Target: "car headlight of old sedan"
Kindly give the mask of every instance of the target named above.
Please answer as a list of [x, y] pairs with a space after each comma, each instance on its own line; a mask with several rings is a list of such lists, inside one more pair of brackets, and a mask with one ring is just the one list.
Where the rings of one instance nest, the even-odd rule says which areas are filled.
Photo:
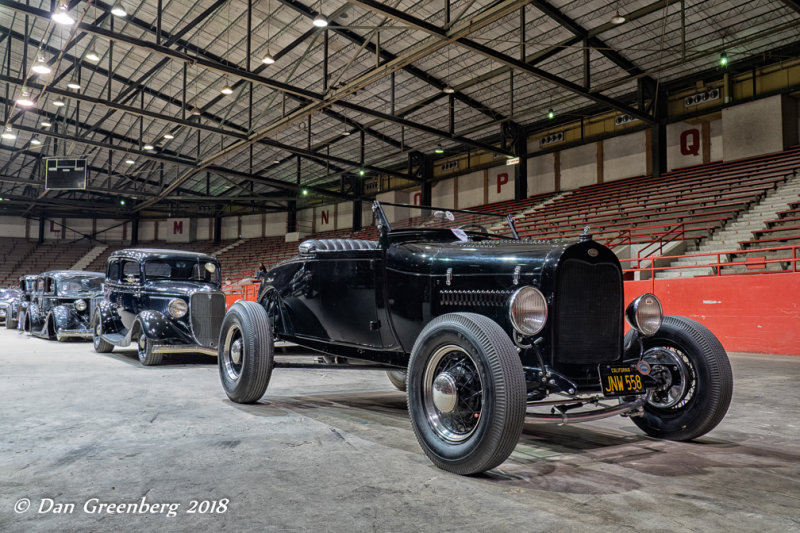
[[168, 305], [168, 311], [170, 315], [174, 318], [181, 318], [186, 315], [188, 309], [188, 305], [183, 299], [177, 298], [170, 301]]
[[628, 323], [634, 328], [646, 336], [652, 336], [660, 329], [663, 316], [661, 304], [656, 296], [649, 293], [645, 293], [634, 300], [628, 305], [625, 315]]
[[86, 301], [82, 299], [79, 299], [75, 301], [74, 305], [76, 310], [80, 311], [84, 311], [87, 309], [87, 305]]
[[548, 309], [546, 300], [543, 294], [535, 287], [527, 286], [519, 289], [513, 293], [509, 301], [509, 316], [514, 329], [522, 335], [527, 336], [532, 336], [538, 334], [544, 327], [547, 321], [548, 313]]

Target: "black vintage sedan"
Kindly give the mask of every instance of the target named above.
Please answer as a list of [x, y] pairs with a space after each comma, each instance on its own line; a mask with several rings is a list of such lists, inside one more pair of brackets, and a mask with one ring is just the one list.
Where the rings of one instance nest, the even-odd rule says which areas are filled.
[[18, 289], [10, 288], [8, 289], [0, 289], [0, 324], [4, 324], [9, 329], [13, 329], [16, 325], [15, 316], [16, 318], [16, 309], [22, 296], [22, 292]]
[[[374, 212], [379, 231], [379, 241], [332, 239], [306, 241], [299, 246], [299, 255], [269, 270], [256, 302], [238, 302], [229, 309], [221, 328], [218, 364], [223, 387], [230, 400], [241, 403], [257, 402], [266, 391], [273, 367], [310, 366], [304, 363], [274, 362], [273, 340], [286, 340], [322, 352], [329, 368], [381, 368], [393, 372], [393, 383], [407, 390], [407, 402], [413, 428], [424, 453], [439, 467], [458, 474], [478, 473], [500, 465], [512, 453], [526, 420], [562, 423], [592, 420], [615, 415], [627, 416], [648, 435], [673, 440], [692, 440], [712, 430], [726, 415], [732, 392], [732, 374], [727, 355], [715, 336], [701, 324], [681, 316], [664, 316], [657, 297], [644, 293], [624, 307], [622, 271], [616, 255], [587, 235], [573, 242], [532, 242], [518, 239], [512, 218], [482, 213], [374, 203]], [[624, 316], [632, 328], [625, 335]]]
[[24, 275], [19, 278], [19, 286], [20, 298], [10, 300], [7, 312], [8, 315], [5, 324], [7, 329], [16, 329], [22, 324], [24, 324], [24, 315], [31, 300], [32, 296], [36, 291], [38, 275], [32, 274]]
[[69, 338], [91, 338], [92, 331], [89, 325], [90, 313], [90, 306], [92, 299], [102, 292], [103, 273], [65, 270], [45, 272], [37, 276], [36, 286], [24, 314], [23, 330], [35, 336], [63, 341]]
[[216, 355], [219, 328], [225, 313], [225, 295], [220, 291], [221, 277], [219, 264], [215, 258], [205, 254], [173, 250], [143, 249], [128, 249], [112, 253], [108, 259], [104, 295], [96, 304], [92, 320], [94, 349], [101, 353], [111, 352], [114, 346], [126, 347], [132, 342], [137, 343], [139, 359], [146, 366], [161, 364], [164, 354], [193, 352]]

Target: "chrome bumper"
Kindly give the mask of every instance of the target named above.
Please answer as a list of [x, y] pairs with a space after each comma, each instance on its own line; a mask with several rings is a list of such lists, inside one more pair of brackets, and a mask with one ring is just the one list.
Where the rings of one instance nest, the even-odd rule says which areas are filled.
[[211, 356], [218, 356], [218, 350], [215, 348], [210, 348], [198, 345], [155, 345], [153, 348], [153, 353], [167, 354], [184, 353], [199, 353]]
[[93, 333], [91, 329], [78, 329], [74, 330], [61, 330], [56, 333], [63, 338], [81, 338], [90, 339], [93, 337]]

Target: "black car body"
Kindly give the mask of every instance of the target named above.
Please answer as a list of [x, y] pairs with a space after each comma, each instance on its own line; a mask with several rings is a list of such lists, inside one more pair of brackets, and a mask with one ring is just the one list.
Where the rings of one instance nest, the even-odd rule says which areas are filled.
[[23, 293], [18, 289], [0, 289], [0, 324], [6, 325], [8, 327], [13, 320], [15, 320], [17, 310]]
[[5, 325], [7, 329], [16, 329], [24, 323], [24, 314], [36, 288], [38, 275], [24, 275], [19, 278], [19, 298], [9, 300], [6, 312], [6, 318]]
[[126, 347], [132, 342], [137, 343], [141, 362], [147, 366], [161, 363], [163, 353], [197, 352], [216, 356], [219, 327], [225, 313], [225, 296], [220, 290], [221, 275], [218, 261], [210, 255], [183, 251], [148, 249], [128, 249], [112, 253], [107, 262], [104, 296], [96, 304], [92, 322], [94, 329], [94, 347], [99, 352], [110, 352], [114, 346]]
[[74, 271], [65, 270], [45, 272], [37, 276], [36, 286], [24, 314], [23, 330], [35, 336], [62, 341], [68, 338], [91, 338], [92, 332], [90, 325], [92, 299], [102, 292], [103, 274], [96, 272]]
[[[222, 385], [231, 400], [244, 403], [257, 401], [265, 392], [273, 366], [273, 339], [289, 341], [326, 353], [323, 360], [338, 368], [386, 368], [394, 385], [407, 391], [409, 411], [417, 438], [426, 454], [441, 468], [463, 474], [480, 472], [502, 463], [513, 450], [525, 421], [565, 422], [597, 419], [618, 414], [629, 416], [649, 435], [687, 441], [712, 430], [726, 413], [733, 384], [727, 355], [715, 337], [701, 325], [684, 317], [664, 316], [657, 298], [647, 293], [624, 307], [621, 264], [613, 252], [585, 235], [573, 242], [533, 242], [517, 239], [513, 218], [474, 212], [421, 209], [416, 216], [412, 206], [387, 205], [394, 218], [391, 223], [382, 205], [376, 202], [374, 209], [380, 237], [378, 241], [335, 239], [306, 241], [299, 246], [299, 255], [269, 270], [256, 302], [238, 302], [231, 307], [221, 329], [219, 364]], [[623, 315], [633, 327], [625, 336]]]

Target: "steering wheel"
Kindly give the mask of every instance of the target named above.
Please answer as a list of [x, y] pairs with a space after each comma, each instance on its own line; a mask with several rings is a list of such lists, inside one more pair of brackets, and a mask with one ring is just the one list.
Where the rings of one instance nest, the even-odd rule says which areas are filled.
[[482, 225], [475, 223], [469, 223], [461, 226], [457, 229], [466, 230], [474, 230], [478, 231], [482, 233], [489, 233], [487, 229]]

